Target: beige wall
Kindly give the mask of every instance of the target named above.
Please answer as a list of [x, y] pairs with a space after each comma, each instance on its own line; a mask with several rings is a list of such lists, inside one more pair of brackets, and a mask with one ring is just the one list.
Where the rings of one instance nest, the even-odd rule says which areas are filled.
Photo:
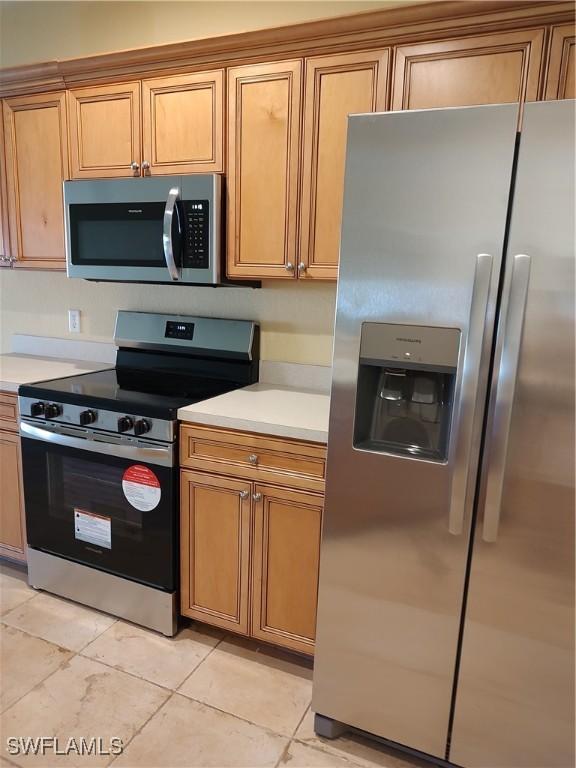
[[[330, 365], [331, 360], [335, 293], [334, 285], [288, 285], [284, 282], [267, 283], [263, 289], [237, 288], [202, 288], [181, 286], [137, 285], [93, 283], [77, 279], [68, 279], [64, 274], [33, 271], [0, 270], [1, 328], [2, 353], [10, 350], [10, 338], [13, 332], [82, 339], [111, 340], [117, 309], [123, 309], [257, 320], [261, 322], [262, 335], [261, 354], [263, 359]], [[67, 312], [68, 308], [81, 310], [82, 335], [67, 333]]]
[[[67, 333], [67, 308], [80, 309], [82, 313], [82, 334], [73, 338], [111, 339], [116, 310], [120, 308], [255, 319], [262, 324], [262, 355], [264, 359], [329, 364], [331, 357], [335, 293], [335, 285], [267, 283], [263, 289], [225, 289], [97, 284], [67, 279], [63, 274], [0, 270], [1, 351], [10, 351], [10, 336], [15, 332], [66, 337]], [[0, 2], [0, 63], [5, 66], [227, 33], [349, 13], [397, 3], [372, 2], [33, 2]]]
[[51, 2], [29, 2], [25, 0], [4, 1], [0, 2], [0, 62], [2, 66], [73, 57], [96, 53], [271, 27], [402, 4], [411, 0], [371, 0], [334, 0], [314, 1], [300, 0], [289, 2], [283, 0], [189, 1], [116, 2], [112, 0], [97, 2]]

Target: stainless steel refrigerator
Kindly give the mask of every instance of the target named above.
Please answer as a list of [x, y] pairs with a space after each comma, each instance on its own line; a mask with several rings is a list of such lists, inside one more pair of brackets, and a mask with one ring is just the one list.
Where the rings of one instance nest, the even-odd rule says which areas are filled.
[[349, 121], [321, 565], [313, 699], [316, 732], [333, 738], [349, 725], [434, 758], [473, 768], [570, 768], [574, 762], [574, 101], [527, 103], [518, 134], [518, 104], [352, 116]]

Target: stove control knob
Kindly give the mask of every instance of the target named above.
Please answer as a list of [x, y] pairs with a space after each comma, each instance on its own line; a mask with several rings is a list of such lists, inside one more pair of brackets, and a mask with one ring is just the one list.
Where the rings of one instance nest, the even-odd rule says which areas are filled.
[[39, 401], [32, 404], [30, 409], [30, 413], [32, 417], [39, 416], [43, 416], [45, 411], [45, 404], [46, 403]]
[[94, 423], [97, 419], [97, 413], [93, 410], [89, 409], [82, 411], [79, 415], [79, 424], [82, 426], [86, 426]]
[[118, 419], [117, 426], [118, 432], [125, 432], [129, 430], [133, 427], [133, 419], [128, 416], [123, 416]]
[[151, 423], [145, 419], [137, 419], [134, 425], [134, 434], [138, 436], [146, 433], [150, 431], [151, 427]]
[[62, 414], [62, 408], [59, 404], [53, 403], [49, 403], [51, 404], [46, 405], [44, 411], [44, 415], [46, 419], [54, 419]]

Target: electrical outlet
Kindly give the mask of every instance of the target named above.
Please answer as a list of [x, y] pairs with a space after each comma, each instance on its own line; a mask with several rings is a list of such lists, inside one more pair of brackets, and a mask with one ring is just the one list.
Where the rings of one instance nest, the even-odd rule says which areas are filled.
[[74, 333], [80, 333], [80, 310], [68, 309], [68, 320], [69, 332]]

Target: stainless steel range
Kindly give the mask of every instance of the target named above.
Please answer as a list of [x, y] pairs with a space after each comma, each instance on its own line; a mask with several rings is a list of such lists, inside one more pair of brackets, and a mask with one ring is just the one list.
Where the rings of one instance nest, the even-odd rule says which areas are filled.
[[252, 322], [120, 311], [116, 320], [115, 341], [118, 348], [116, 368], [19, 387], [19, 398], [28, 553], [29, 580], [32, 585], [171, 635], [176, 631], [176, 595], [178, 587], [178, 501], [177, 408], [250, 384], [258, 380], [259, 328]]

